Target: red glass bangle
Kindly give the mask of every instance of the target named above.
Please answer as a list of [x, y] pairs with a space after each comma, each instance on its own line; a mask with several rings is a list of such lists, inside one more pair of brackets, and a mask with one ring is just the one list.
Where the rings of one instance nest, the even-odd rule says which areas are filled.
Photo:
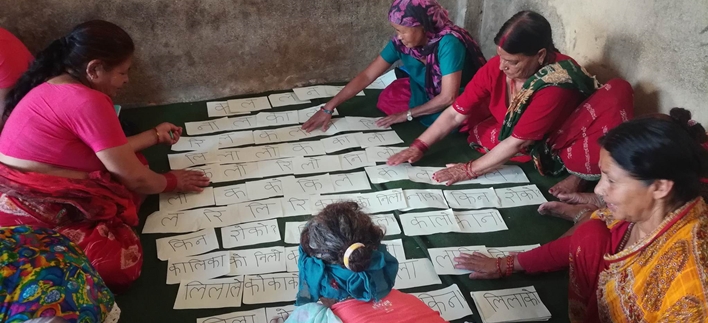
[[429, 147], [426, 143], [419, 139], [415, 139], [411, 144], [410, 147], [414, 147], [418, 149], [422, 152], [425, 153], [429, 148]]
[[163, 189], [163, 193], [172, 192], [177, 188], [178, 181], [176, 175], [172, 173], [168, 172], [168, 173], [161, 174], [165, 177], [166, 181], [166, 186], [164, 190]]

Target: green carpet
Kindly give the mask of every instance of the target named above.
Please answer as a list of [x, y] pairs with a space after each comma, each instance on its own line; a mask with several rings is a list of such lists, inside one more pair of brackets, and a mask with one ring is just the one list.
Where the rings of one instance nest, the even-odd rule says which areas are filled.
[[[122, 311], [121, 322], [160, 322], [193, 323], [199, 318], [236, 311], [256, 309], [266, 305], [244, 305], [239, 308], [190, 310], [172, 310], [179, 285], [166, 285], [167, 262], [158, 261], [155, 239], [176, 234], [147, 234], [141, 236], [145, 257], [141, 276], [126, 293], [118, 296], [117, 301]], [[402, 238], [408, 259], [427, 257], [427, 248], [475, 245], [498, 247], [546, 243], [558, 237], [571, 227], [571, 223], [560, 219], [540, 215], [536, 212], [537, 206], [499, 209], [508, 227], [508, 231], [474, 234], [451, 233], [418, 237], [396, 236], [387, 236], [386, 240]], [[440, 276], [444, 285], [421, 287], [405, 291], [416, 292], [439, 289], [454, 283], [459, 285], [475, 315], [455, 322], [482, 322], [470, 296], [471, 291], [512, 288], [533, 285], [552, 314], [551, 322], [568, 322], [567, 290], [568, 278], [567, 271], [549, 274], [537, 275], [516, 274], [506, 279], [492, 280], [471, 280], [466, 276]], [[140, 131], [149, 129], [162, 122], [171, 122], [181, 127], [186, 122], [208, 119], [205, 102], [194, 102], [123, 110], [120, 118]], [[454, 133], [432, 147], [423, 159], [415, 164], [419, 166], [442, 166], [450, 162], [463, 162], [480, 156], [466, 144], [466, 134]], [[366, 96], [353, 98], [338, 108], [341, 115], [378, 117], [384, 115], [375, 108], [379, 91], [366, 89]], [[169, 170], [167, 155], [169, 147], [151, 147], [144, 152], [150, 163], [150, 167], [157, 172], [165, 172]], [[520, 165], [530, 180], [550, 199], [547, 190], [559, 179], [540, 176], [530, 163]], [[407, 145], [426, 129], [417, 122], [409, 122], [392, 126]], [[381, 185], [371, 184], [374, 190], [397, 188], [411, 189], [438, 188], [442, 187], [404, 181]], [[140, 211], [141, 224], [140, 232], [146, 216], [158, 210], [158, 196], [149, 196]], [[325, 102], [329, 99], [315, 100], [310, 104], [283, 107], [272, 109], [276, 111], [301, 109]], [[278, 218], [282, 236], [284, 236], [285, 222], [302, 221], [307, 217]], [[284, 245], [283, 241], [236, 249]], [[478, 188], [480, 185], [461, 185], [454, 189]], [[238, 184], [244, 181], [214, 184], [218, 186]], [[521, 184], [507, 184], [494, 187], [516, 186]], [[278, 306], [288, 303], [274, 303]]]

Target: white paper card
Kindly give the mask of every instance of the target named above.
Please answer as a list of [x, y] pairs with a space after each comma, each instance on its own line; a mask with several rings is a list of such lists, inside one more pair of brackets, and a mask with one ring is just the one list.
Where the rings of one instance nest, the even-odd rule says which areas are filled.
[[429, 248], [428, 250], [430, 258], [438, 275], [459, 275], [470, 274], [469, 270], [454, 269], [456, 263], [454, 260], [455, 257], [459, 257], [462, 253], [471, 255], [475, 252], [479, 252], [483, 254], [487, 254], [487, 250], [485, 246], [464, 246], [460, 247], [434, 248]]
[[343, 201], [360, 203], [358, 198], [362, 195], [357, 193], [355, 194], [344, 194], [332, 195], [318, 196], [320, 195], [311, 196], [311, 207], [312, 215], [316, 215], [318, 213], [328, 205], [339, 202], [345, 202]]
[[494, 209], [486, 209], [482, 210], [460, 211], [454, 211], [455, 216], [460, 227], [460, 232], [467, 233], [478, 233], [499, 231], [508, 230], [508, 228], [505, 223], [498, 210]]
[[283, 181], [289, 178], [294, 178], [294, 176], [286, 176], [284, 177], [273, 178], [255, 181], [250, 181], [246, 183], [247, 192], [248, 200], [253, 201], [273, 197], [279, 196], [283, 196]]
[[325, 153], [332, 153], [347, 149], [356, 148], [360, 147], [356, 136], [363, 133], [349, 133], [351, 134], [346, 134], [334, 136], [322, 139], [320, 139], [324, 147]]
[[184, 211], [177, 211], [171, 212], [157, 211], [147, 217], [142, 233], [175, 233], [192, 232], [203, 229], [221, 227], [231, 225], [238, 223], [238, 217], [233, 214], [227, 207], [211, 207]]
[[410, 167], [410, 164], [405, 163], [394, 166], [384, 165], [377, 166], [367, 167], [366, 166], [365, 170], [370, 179], [371, 183], [376, 184], [386, 183], [388, 182], [404, 180], [408, 180], [408, 175], [407, 168]]
[[279, 133], [279, 129], [271, 129], [267, 130], [254, 130], [253, 132], [255, 145], [272, 144], [280, 142], [293, 140], [289, 136], [285, 135]]
[[298, 273], [277, 273], [279, 274], [256, 275], [249, 275], [244, 278], [244, 285], [243, 304], [255, 304], [294, 301], [298, 291], [299, 277]]
[[165, 261], [174, 257], [185, 257], [205, 253], [219, 248], [219, 246], [214, 229], [207, 229], [183, 235], [169, 237], [158, 239], [156, 240], [157, 248], [157, 253], [158, 259]]
[[197, 323], [248, 323], [269, 322], [268, 318], [270, 317], [263, 308], [249, 311], [241, 311], [225, 314], [197, 319]]
[[293, 158], [283, 158], [279, 159], [260, 161], [257, 162], [258, 168], [258, 172], [261, 177], [267, 177], [285, 175], [290, 175], [294, 173], [293, 168]]
[[383, 132], [375, 132], [363, 133], [356, 136], [357, 140], [362, 148], [372, 147], [377, 146], [383, 146], [396, 144], [403, 143], [403, 140], [399, 137], [395, 131], [387, 131]]
[[231, 164], [221, 165], [222, 176], [220, 176], [221, 182], [230, 182], [254, 178], [259, 178], [260, 175], [257, 163], [253, 162], [249, 163], [245, 163]]
[[227, 116], [231, 114], [237, 114], [229, 111], [228, 101], [213, 101], [206, 103], [208, 115], [210, 117], [223, 117]]
[[348, 124], [344, 118], [334, 118], [330, 120], [328, 128], [326, 131], [322, 131], [321, 127], [311, 131], [308, 135], [309, 137], [322, 136], [332, 136], [337, 134], [341, 132], [350, 131], [348, 125]]
[[392, 156], [408, 148], [406, 147], [369, 147], [365, 150], [369, 160], [375, 162], [386, 162]]
[[513, 253], [519, 253], [528, 251], [541, 246], [540, 244], [535, 244], [531, 245], [512, 246], [506, 247], [488, 247], [486, 252], [493, 257], [497, 258], [509, 256]]
[[249, 116], [235, 117], [228, 117], [228, 124], [232, 130], [244, 130], [258, 128], [256, 115], [247, 115]]
[[365, 151], [353, 151], [355, 152], [344, 153], [346, 154], [336, 155], [339, 157], [342, 169], [343, 170], [350, 170], [362, 168], [377, 165], [373, 162], [368, 160], [367, 156]]
[[282, 198], [274, 198], [270, 199], [240, 203], [235, 205], [238, 211], [238, 216], [242, 224], [244, 222], [257, 221], [277, 218], [283, 216], [283, 208], [281, 202]]
[[406, 197], [409, 208], [407, 210], [430, 208], [443, 209], [449, 209], [448, 203], [447, 203], [443, 194], [442, 190], [432, 189], [412, 189], [408, 190], [404, 190], [404, 194]]
[[494, 171], [485, 174], [472, 181], [478, 184], [487, 185], [501, 184], [510, 183], [529, 183], [528, 178], [520, 167], [515, 165], [505, 165], [500, 168]]
[[193, 136], [212, 133], [225, 131], [234, 130], [232, 124], [228, 118], [225, 117], [223, 118], [193, 122], [185, 122], [185, 128], [186, 132], [191, 136]]
[[288, 217], [304, 215], [309, 215], [312, 213], [310, 200], [310, 196], [309, 195], [305, 196], [287, 196], [281, 199], [281, 203], [283, 208], [283, 217]]
[[286, 269], [287, 272], [299, 272], [298, 266], [299, 256], [300, 258], [299, 250], [299, 246], [295, 246], [291, 247], [285, 247]]
[[252, 162], [259, 161], [276, 159], [281, 158], [279, 147], [278, 145], [259, 145], [261, 146], [244, 147], [246, 148], [236, 149], [238, 162]]
[[297, 222], [286, 222], [286, 226], [285, 233], [284, 242], [290, 244], [300, 244], [300, 235], [306, 226], [307, 221], [299, 221]]
[[401, 234], [401, 230], [399, 225], [395, 217], [391, 212], [386, 214], [371, 214], [370, 216], [373, 222], [383, 228], [386, 236], [391, 235], [396, 235]]
[[414, 259], [399, 261], [399, 267], [396, 281], [394, 285], [394, 289], [404, 289], [416, 287], [440, 284], [442, 283], [437, 274], [435, 273], [433, 265], [429, 259], [424, 258], [422, 259]]
[[455, 190], [445, 190], [444, 193], [446, 199], [451, 208], [456, 209], [476, 209], [492, 207], [499, 207], [499, 199], [493, 188], [485, 188], [481, 189]]
[[408, 206], [404, 195], [402, 189], [389, 189], [391, 190], [379, 191], [368, 193], [360, 194], [357, 198], [358, 203], [363, 206], [363, 211], [370, 214], [375, 213], [388, 212], [390, 211], [406, 209]]
[[339, 158], [338, 156], [332, 156], [324, 155], [326, 156], [302, 157], [295, 157], [293, 160], [293, 166], [295, 175], [318, 173], [324, 173], [338, 171], [342, 170]]
[[230, 132], [218, 135], [217, 136], [219, 145], [217, 147], [221, 149], [234, 147], [250, 145], [254, 144], [254, 139], [252, 131], [238, 131], [234, 132]]
[[230, 278], [195, 280], [181, 280], [174, 306], [174, 309], [192, 309], [213, 308], [240, 307], [243, 294], [243, 277], [235, 277]]
[[538, 294], [533, 286], [519, 288], [473, 292], [471, 294], [473, 299], [483, 321], [487, 323], [508, 322], [535, 321], [547, 320], [551, 318], [551, 314], [542, 302]]
[[223, 248], [227, 249], [236, 247], [252, 245], [270, 242], [279, 241], [281, 240], [279, 226], [277, 220], [269, 220], [265, 221], [261, 221], [245, 223], [221, 228], [221, 233]]
[[199, 151], [177, 154], [169, 154], [168, 158], [170, 169], [174, 170], [183, 169], [193, 166], [219, 163], [219, 159], [217, 155], [215, 149], [210, 151]]
[[161, 193], [159, 196], [159, 211], [177, 211], [200, 207], [211, 206], [215, 205], [214, 196], [212, 187], [206, 187], [201, 193]]
[[348, 131], [359, 131], [382, 130], [392, 130], [388, 127], [383, 128], [376, 125], [376, 121], [381, 118], [361, 117], [347, 116], [343, 118], [347, 121]]
[[438, 290], [419, 293], [409, 293], [415, 296], [432, 309], [440, 313], [442, 318], [446, 321], [451, 321], [464, 318], [464, 317], [472, 315], [473, 313], [470, 307], [456, 283], [446, 288]]
[[208, 177], [212, 183], [218, 183], [223, 181], [223, 172], [221, 168], [221, 165], [217, 164], [211, 164], [207, 165], [195, 166], [187, 168], [187, 170], [191, 170], [198, 171], [204, 174], [204, 176]]
[[387, 251], [398, 260], [399, 260], [399, 262], [407, 259], [405, 254], [405, 250], [401, 239], [397, 239], [393, 240], [385, 240], [380, 243], [385, 246]]
[[291, 305], [276, 307], [270, 307], [266, 308], [266, 316], [270, 321], [266, 320], [262, 322], [266, 323], [284, 323], [291, 313], [295, 310], [295, 306]]
[[406, 236], [413, 236], [426, 235], [438, 233], [457, 232], [460, 230], [452, 210], [448, 210], [414, 213], [410, 213], [400, 214], [399, 217]]
[[[316, 86], [312, 86], [292, 89], [297, 97], [301, 100], [309, 100], [321, 98], [325, 98], [332, 97], [338, 94], [345, 86], [318, 85]], [[357, 96], [364, 96], [364, 92], [362, 91], [357, 94]]]
[[219, 148], [219, 142], [218, 137], [212, 136], [205, 136], [191, 137], [183, 136], [179, 138], [178, 142], [171, 146], [170, 149], [173, 151], [207, 151], [214, 150]]
[[285, 143], [278, 145], [281, 157], [299, 157], [320, 155], [324, 155], [326, 152], [323, 144], [319, 141], [300, 141], [302, 142], [290, 143]]
[[536, 185], [527, 185], [525, 186], [511, 187], [507, 188], [497, 189], [496, 192], [500, 199], [502, 208], [515, 207], [529, 205], [538, 205], [547, 202], [547, 201]]
[[221, 276], [227, 275], [231, 269], [229, 263], [229, 253], [225, 251], [210, 253], [199, 256], [175, 258], [170, 258], [168, 262], [167, 279], [167, 284], [179, 284], [181, 280], [190, 280], [209, 279]]
[[329, 174], [306, 177], [286, 177], [283, 181], [283, 191], [296, 196], [313, 195], [327, 193], [334, 193], [334, 188]]
[[277, 126], [298, 124], [298, 116], [297, 111], [283, 111], [279, 112], [261, 112], [256, 115], [256, 118], [258, 127], [262, 127]]
[[292, 92], [281, 93], [273, 94], [269, 95], [268, 98], [270, 102], [272, 107], [280, 107], [284, 106], [311, 103], [311, 100], [299, 100], [296, 95]]
[[377, 89], [382, 90], [384, 89], [394, 81], [397, 79], [395, 74], [395, 70], [393, 69], [383, 74], [373, 81], [370, 85], [365, 88], [368, 89]]
[[249, 201], [247, 194], [246, 184], [239, 184], [237, 185], [225, 186], [214, 188], [214, 193], [215, 201], [217, 205], [228, 205], [246, 202]]
[[231, 251], [230, 254], [230, 272], [227, 274], [236, 276], [240, 275], [263, 274], [286, 271], [285, 252], [284, 247], [276, 246], [272, 247]]
[[[324, 103], [319, 105], [308, 108], [302, 109], [297, 111], [298, 115], [299, 123], [306, 123], [316, 112], [320, 110], [320, 108], [324, 106]], [[339, 115], [337, 111], [335, 110], [332, 115], [334, 116]]]
[[330, 178], [334, 188], [334, 192], [344, 192], [359, 191], [370, 190], [371, 188], [368, 178], [365, 172], [360, 172], [346, 173], [330, 175]]
[[267, 97], [257, 97], [253, 98], [237, 99], [227, 100], [228, 104], [230, 113], [240, 114], [240, 113], [256, 111], [270, 109], [271, 107], [270, 103]]

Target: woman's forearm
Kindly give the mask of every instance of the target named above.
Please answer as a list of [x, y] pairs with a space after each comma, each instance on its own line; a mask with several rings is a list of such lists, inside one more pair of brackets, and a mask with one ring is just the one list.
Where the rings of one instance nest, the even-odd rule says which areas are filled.
[[141, 133], [127, 138], [129, 143], [132, 148], [134, 152], [139, 152], [158, 143], [157, 133], [155, 129], [151, 129]]
[[446, 136], [454, 129], [461, 125], [467, 117], [455, 111], [452, 107], [448, 107], [425, 132], [417, 138], [430, 146]]
[[513, 137], [509, 137], [501, 142], [486, 154], [473, 162], [472, 166], [472, 170], [476, 173], [481, 175], [497, 169], [507, 162], [507, 161], [518, 153], [526, 146], [534, 141], [521, 140]]

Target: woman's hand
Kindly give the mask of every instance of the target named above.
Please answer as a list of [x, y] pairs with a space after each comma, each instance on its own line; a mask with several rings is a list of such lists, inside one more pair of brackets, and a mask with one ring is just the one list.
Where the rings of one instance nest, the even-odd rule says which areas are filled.
[[407, 112], [403, 112], [399, 113], [396, 113], [383, 118], [379, 119], [375, 122], [378, 127], [385, 128], [391, 126], [392, 124], [396, 124], [404, 122], [408, 121], [407, 120]]
[[421, 159], [424, 153], [419, 149], [415, 147], [410, 147], [400, 152], [395, 154], [388, 159], [387, 162], [388, 165], [393, 166], [398, 165], [405, 162], [413, 163]]
[[440, 183], [442, 182], [446, 182], [445, 185], [448, 186], [461, 181], [469, 180], [477, 178], [477, 174], [471, 171], [469, 163], [459, 163], [457, 164], [447, 164], [445, 169], [435, 172], [432, 177], [434, 180]]
[[[503, 277], [499, 267], [497, 264], [498, 259], [490, 257], [478, 252], [474, 252], [473, 255], [462, 253], [457, 257], [454, 258], [455, 264], [454, 268], [472, 271], [472, 272], [469, 276], [470, 279], [495, 279]], [[506, 270], [506, 262], [502, 260], [501, 270]]]
[[[178, 127], [171, 123], [166, 122], [159, 125], [154, 129], [157, 131], [158, 143], [171, 146], [178, 142], [181, 136], [182, 132], [182, 128]], [[172, 135], [169, 135], [171, 131]]]
[[175, 190], [177, 192], [187, 193], [194, 192], [198, 193], [203, 191], [203, 187], [209, 186], [210, 179], [204, 175], [204, 173], [200, 171], [186, 170], [175, 170], [171, 171], [177, 178], [177, 186]]
[[309, 133], [314, 130], [321, 127], [322, 131], [326, 131], [329, 127], [332, 116], [330, 113], [325, 112], [320, 109], [311, 117], [303, 124], [302, 129]]

